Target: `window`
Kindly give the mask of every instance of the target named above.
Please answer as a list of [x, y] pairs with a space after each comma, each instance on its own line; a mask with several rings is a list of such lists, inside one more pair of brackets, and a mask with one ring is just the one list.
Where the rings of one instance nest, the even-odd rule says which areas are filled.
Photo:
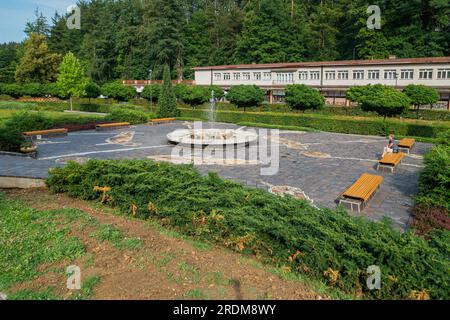
[[239, 81], [240, 79], [240, 73], [233, 73], [233, 80], [235, 80]]
[[231, 79], [230, 74], [231, 73], [224, 73], [223, 76], [223, 80], [230, 80]]
[[401, 72], [400, 76], [402, 80], [404, 80], [413, 79], [414, 77], [414, 70], [412, 69], [402, 69]]
[[307, 80], [308, 78], [308, 72], [306, 71], [299, 71], [299, 80]]
[[334, 80], [335, 78], [335, 71], [327, 71], [326, 70], [325, 75], [326, 80]]
[[433, 70], [431, 69], [420, 69], [419, 72], [419, 79], [432, 79], [433, 75]]
[[397, 75], [396, 71], [397, 70], [385, 70], [384, 73], [384, 79], [389, 80], [397, 79], [396, 78]]
[[338, 71], [338, 79], [341, 80], [348, 80], [348, 71]]
[[450, 69], [438, 69], [437, 78], [440, 79], [450, 79]]
[[271, 72], [264, 72], [263, 74], [264, 80], [270, 80], [272, 79]]
[[261, 72], [254, 72], [253, 75], [254, 80], [261, 80]]
[[250, 80], [250, 72], [244, 72], [243, 75], [243, 80], [247, 80], [246, 81]]
[[277, 82], [282, 83], [293, 83], [293, 73], [291, 72], [278, 72], [277, 75]]
[[372, 80], [376, 80], [380, 78], [380, 71], [378, 70], [369, 70], [368, 73], [368, 79]]
[[310, 79], [313, 80], [319, 80], [320, 78], [320, 72], [318, 71], [311, 71], [310, 74]]
[[221, 73], [214, 73], [214, 80], [219, 81], [221, 80]]
[[353, 73], [353, 79], [356, 80], [360, 80], [364, 79], [364, 71], [362, 70], [354, 70]]

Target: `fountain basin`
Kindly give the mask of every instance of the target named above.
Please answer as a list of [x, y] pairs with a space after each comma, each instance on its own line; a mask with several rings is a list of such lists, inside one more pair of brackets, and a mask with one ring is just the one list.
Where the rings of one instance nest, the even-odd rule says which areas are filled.
[[225, 129], [178, 129], [168, 134], [167, 137], [171, 143], [183, 146], [199, 146], [203, 147], [210, 146], [245, 146], [257, 140], [258, 136], [255, 132], [245, 131], [241, 130]]

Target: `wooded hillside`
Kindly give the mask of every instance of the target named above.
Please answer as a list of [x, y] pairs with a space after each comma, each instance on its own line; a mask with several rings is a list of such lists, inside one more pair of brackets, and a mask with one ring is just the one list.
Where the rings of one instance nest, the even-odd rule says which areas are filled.
[[[66, 25], [66, 17], [57, 14], [49, 20], [37, 13], [36, 20], [27, 24], [25, 31], [43, 34], [47, 37], [50, 50], [61, 55], [71, 51], [82, 61], [94, 81], [102, 83], [117, 79], [148, 79], [150, 68], [154, 70], [153, 78], [161, 78], [161, 65], [169, 64], [174, 78], [193, 78], [191, 67], [205, 65], [323, 60], [383, 58], [393, 55], [400, 57], [449, 56], [450, 42], [450, 4], [448, 0], [380, 0], [376, 3], [360, 0], [107, 0], [83, 1], [78, 2], [81, 12], [81, 30], [69, 30]], [[14, 69], [21, 54], [20, 46], [13, 44], [0, 45], [0, 82], [14, 82]], [[368, 17], [367, 8], [372, 3], [381, 7], [382, 30], [370, 30], [365, 26]]]

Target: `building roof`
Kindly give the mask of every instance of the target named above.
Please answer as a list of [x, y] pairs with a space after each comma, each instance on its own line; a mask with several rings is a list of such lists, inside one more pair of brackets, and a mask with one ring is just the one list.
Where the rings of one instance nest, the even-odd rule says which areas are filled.
[[194, 67], [193, 70], [213, 70], [236, 69], [263, 69], [286, 68], [318, 67], [327, 66], [353, 66], [376, 65], [387, 65], [410, 64], [427, 64], [450, 63], [450, 57], [428, 57], [424, 58], [390, 59], [368, 60], [353, 60], [331, 61], [305, 62], [279, 63], [255, 64], [224, 65], [218, 66], [208, 66]]

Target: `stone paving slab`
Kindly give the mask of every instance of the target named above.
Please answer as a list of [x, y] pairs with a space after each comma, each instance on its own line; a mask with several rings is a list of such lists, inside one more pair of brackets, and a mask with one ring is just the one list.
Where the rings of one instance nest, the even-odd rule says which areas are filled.
[[[353, 135], [319, 132], [280, 131], [279, 138], [269, 137], [270, 142], [279, 144], [279, 170], [275, 175], [267, 176], [261, 175], [261, 168], [267, 165], [195, 165], [203, 174], [211, 171], [219, 173], [222, 177], [240, 182], [246, 185], [267, 189], [272, 185], [284, 185], [300, 188], [313, 200], [315, 205], [324, 207], [335, 208], [337, 199], [342, 192], [357, 180], [363, 172], [381, 175], [385, 178], [379, 191], [361, 214], [351, 213], [379, 221], [384, 216], [390, 217], [398, 228], [405, 229], [409, 224], [413, 198], [417, 191], [418, 176], [422, 166], [422, 157], [432, 145], [423, 143], [416, 143], [411, 155], [406, 155], [402, 163], [393, 174], [388, 170], [376, 172], [376, 164], [387, 141], [384, 137]], [[186, 128], [186, 122], [177, 121], [173, 123], [157, 125], [141, 125], [104, 132], [87, 131], [70, 133], [64, 137], [57, 137], [39, 141], [38, 154], [37, 159], [0, 155], [0, 176], [12, 176], [36, 178], [47, 178], [49, 168], [63, 166], [66, 160], [71, 158], [124, 159], [145, 159], [153, 156], [169, 156], [175, 147], [167, 141], [166, 135], [176, 129]], [[128, 142], [120, 144], [108, 143], [120, 134], [132, 137]], [[229, 128], [239, 128], [235, 125], [220, 123], [211, 124], [204, 123], [202, 127]], [[257, 131], [261, 129], [251, 128]]]

